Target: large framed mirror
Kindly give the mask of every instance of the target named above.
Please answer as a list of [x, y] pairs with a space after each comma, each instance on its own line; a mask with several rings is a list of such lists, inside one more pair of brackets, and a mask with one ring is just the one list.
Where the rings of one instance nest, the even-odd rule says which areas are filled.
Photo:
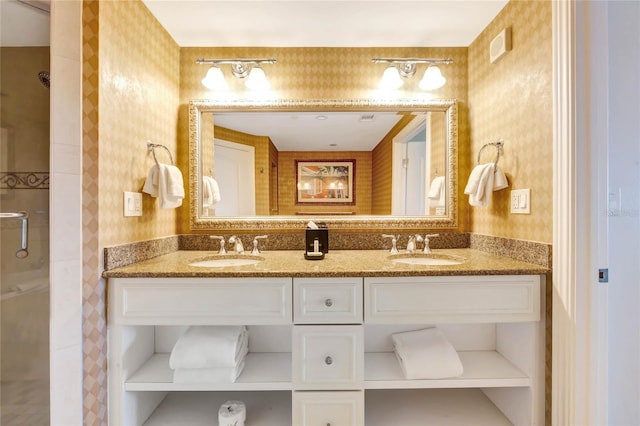
[[274, 231], [280, 232], [303, 229], [310, 220], [324, 223], [332, 229], [363, 231], [388, 227], [395, 229], [458, 229], [457, 197], [458, 177], [458, 116], [456, 100], [297, 100], [265, 101], [221, 100], [192, 100], [189, 105], [190, 170], [189, 175], [191, 230]]

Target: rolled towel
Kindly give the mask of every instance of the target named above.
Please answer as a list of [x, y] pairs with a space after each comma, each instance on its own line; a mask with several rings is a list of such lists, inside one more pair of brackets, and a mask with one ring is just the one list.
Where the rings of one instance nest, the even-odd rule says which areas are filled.
[[240, 375], [245, 365], [245, 360], [243, 359], [237, 366], [231, 367], [203, 368], [179, 368], [174, 370], [173, 379], [173, 383], [193, 383], [197, 384], [208, 383], [233, 383]]
[[438, 328], [434, 327], [421, 330], [392, 334], [394, 350], [406, 379], [435, 379], [460, 376], [463, 372], [463, 366], [455, 349]]
[[190, 369], [207, 368], [232, 367], [239, 365], [248, 352], [248, 332], [246, 326], [191, 326], [178, 340], [172, 350], [170, 357], [170, 369], [188, 368]]

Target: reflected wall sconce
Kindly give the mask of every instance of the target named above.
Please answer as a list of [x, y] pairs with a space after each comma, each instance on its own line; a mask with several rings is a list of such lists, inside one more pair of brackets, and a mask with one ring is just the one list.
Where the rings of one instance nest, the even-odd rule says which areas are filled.
[[435, 90], [441, 87], [446, 83], [446, 79], [441, 72], [437, 64], [452, 64], [453, 60], [448, 58], [373, 58], [372, 63], [387, 63], [388, 65], [383, 74], [380, 84], [383, 89], [399, 89], [404, 83], [403, 78], [411, 78], [416, 74], [417, 68], [417, 64], [429, 64], [419, 84], [420, 89], [427, 90]]
[[271, 87], [260, 64], [275, 64], [276, 60], [272, 58], [264, 59], [207, 59], [201, 58], [196, 60], [196, 64], [210, 64], [211, 66], [204, 77], [200, 82], [209, 89], [219, 91], [226, 90], [228, 86], [225, 80], [223, 72], [219, 65], [226, 64], [230, 64], [232, 75], [240, 79], [246, 79], [245, 84], [246, 87], [253, 90], [265, 90]]

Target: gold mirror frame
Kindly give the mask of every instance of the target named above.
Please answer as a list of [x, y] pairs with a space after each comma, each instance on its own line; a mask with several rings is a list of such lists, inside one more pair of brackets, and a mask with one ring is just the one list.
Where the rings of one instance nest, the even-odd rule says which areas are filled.
[[[458, 116], [457, 101], [445, 99], [427, 100], [346, 100], [283, 100], [267, 101], [245, 100], [192, 100], [189, 104], [189, 157], [190, 221], [191, 230], [197, 231], [210, 230], [227, 230], [237, 232], [252, 232], [256, 231], [289, 232], [305, 229], [309, 220], [325, 223], [330, 229], [361, 232], [389, 228], [396, 230], [458, 229]], [[443, 216], [348, 216], [272, 216], [204, 218], [199, 216], [198, 202], [201, 198], [199, 181], [200, 177], [200, 154], [199, 150], [201, 125], [200, 120], [202, 112], [238, 112], [253, 111], [399, 111], [432, 110], [446, 111], [448, 130], [447, 190], [449, 195], [447, 201], [447, 214]]]

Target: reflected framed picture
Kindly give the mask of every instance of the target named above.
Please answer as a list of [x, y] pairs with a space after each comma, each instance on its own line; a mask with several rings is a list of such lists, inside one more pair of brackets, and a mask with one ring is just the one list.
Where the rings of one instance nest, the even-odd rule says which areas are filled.
[[296, 205], [318, 204], [327, 205], [355, 205], [355, 159], [339, 160], [295, 160], [296, 168]]

